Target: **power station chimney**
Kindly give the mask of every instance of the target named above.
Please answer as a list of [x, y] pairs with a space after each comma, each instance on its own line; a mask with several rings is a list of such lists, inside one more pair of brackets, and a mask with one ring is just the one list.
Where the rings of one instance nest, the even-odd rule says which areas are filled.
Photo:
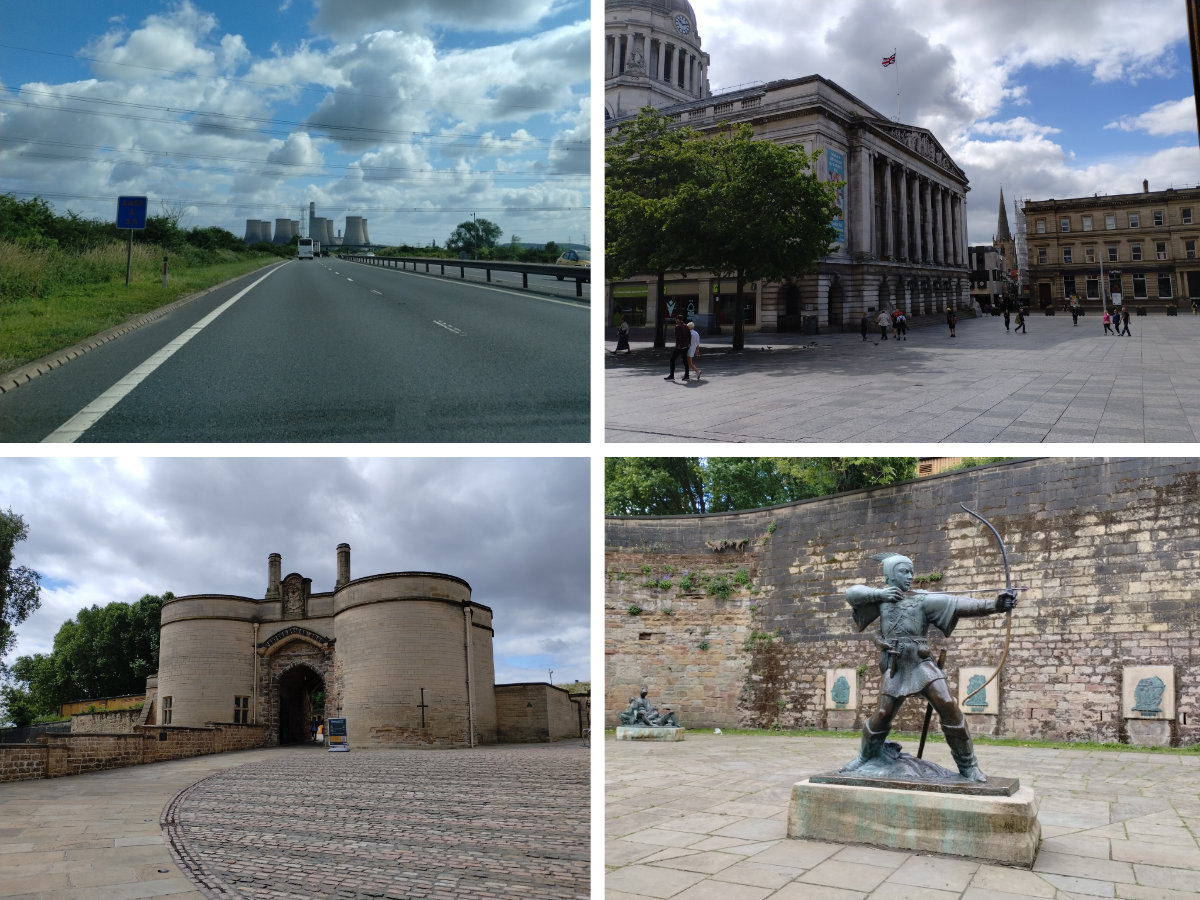
[[337, 555], [337, 572], [335, 585], [335, 589], [340, 587], [348, 583], [350, 579], [350, 546], [346, 543], [340, 543], [337, 547], [336, 553]]
[[266, 593], [264, 599], [270, 600], [275, 599], [279, 599], [281, 595], [281, 555], [278, 553], [271, 553], [268, 558], [268, 584]]

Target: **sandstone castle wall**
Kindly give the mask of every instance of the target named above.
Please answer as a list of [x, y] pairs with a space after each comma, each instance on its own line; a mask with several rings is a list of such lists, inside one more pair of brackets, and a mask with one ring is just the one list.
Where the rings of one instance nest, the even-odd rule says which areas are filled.
[[[1169, 735], [1172, 744], [1200, 743], [1200, 461], [1193, 459], [1050, 459], [1009, 461], [892, 486], [744, 513], [684, 517], [608, 518], [606, 525], [606, 724], [611, 726], [642, 684], [656, 705], [673, 707], [684, 726], [857, 728], [873, 708], [880, 681], [872, 627], [857, 634], [842, 594], [851, 583], [883, 584], [881, 570], [870, 554], [895, 550], [912, 556], [918, 576], [931, 576], [928, 588], [987, 596], [1005, 584], [1000, 554], [993, 535], [958, 506], [963, 502], [989, 519], [1006, 540], [1014, 585], [1027, 586], [1013, 615], [1010, 657], [1000, 676], [999, 712], [986, 720], [988, 731], [1014, 737], [1108, 741], [1129, 739], [1122, 703], [1122, 676], [1129, 666], [1172, 666], [1176, 708]], [[948, 652], [946, 666], [953, 688], [960, 667], [991, 665], [1001, 655], [1004, 616], [962, 620], [949, 640], [931, 630]], [[861, 706], [850, 716], [826, 710], [826, 669], [855, 669]], [[910, 699], [896, 722], [898, 729], [919, 730], [923, 707]]]

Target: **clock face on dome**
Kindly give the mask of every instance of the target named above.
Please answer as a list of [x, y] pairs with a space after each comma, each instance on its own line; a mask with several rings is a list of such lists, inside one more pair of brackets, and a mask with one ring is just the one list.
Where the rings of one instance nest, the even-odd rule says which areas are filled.
[[674, 24], [677, 31], [682, 35], [686, 35], [690, 33], [691, 27], [689, 20], [684, 14], [677, 14], [674, 19]]

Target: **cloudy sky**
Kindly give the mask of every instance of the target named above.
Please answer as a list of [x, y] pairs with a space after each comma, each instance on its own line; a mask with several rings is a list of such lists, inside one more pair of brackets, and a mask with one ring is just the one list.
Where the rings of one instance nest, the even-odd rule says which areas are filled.
[[268, 554], [281, 553], [283, 575], [294, 571], [313, 579], [313, 592], [333, 590], [338, 542], [351, 544], [351, 578], [398, 571], [436, 571], [462, 577], [472, 586], [472, 599], [492, 609], [497, 682], [546, 681], [552, 668], [554, 684], [589, 679], [589, 461], [585, 459], [372, 459], [6, 458], [0, 480], [0, 507], [21, 514], [29, 537], [16, 546], [16, 562], [42, 574], [42, 608], [18, 627], [15, 656], [50, 651], [58, 628], [84, 606], [136, 601], [146, 594], [221, 593], [260, 598], [266, 591]]
[[113, 220], [119, 195], [146, 195], [152, 212], [183, 210], [183, 227], [219, 225], [242, 237], [247, 219], [298, 218], [309, 202], [340, 231], [348, 214], [367, 217], [370, 238], [377, 243], [443, 244], [456, 225], [475, 214], [500, 224], [504, 240], [585, 242], [589, 236], [589, 0], [125, 0], [121, 3], [68, 0], [46, 4], [0, 0], [0, 192], [43, 197], [61, 214], [71, 209], [86, 217]]
[[[833, 3], [787, 0], [692, 0], [702, 45], [711, 57], [710, 82], [714, 92], [749, 83], [819, 74], [834, 81], [887, 117], [896, 117], [898, 74], [901, 121], [930, 129], [970, 178], [968, 222], [970, 243], [990, 243], [996, 226], [1001, 185], [1012, 223], [1014, 197], [1041, 199], [1141, 191], [1144, 178], [1153, 190], [1200, 183], [1200, 153], [1188, 50], [1185, 5], [1181, 0], [988, 0], [849, 0]], [[882, 59], [896, 52], [898, 66], [883, 68]]]

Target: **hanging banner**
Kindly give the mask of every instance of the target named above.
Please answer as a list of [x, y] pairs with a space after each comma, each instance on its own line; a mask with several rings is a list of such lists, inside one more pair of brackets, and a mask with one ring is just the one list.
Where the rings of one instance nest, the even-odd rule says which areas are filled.
[[845, 157], [843, 153], [826, 147], [825, 156], [828, 182], [839, 185], [835, 187], [835, 203], [840, 213], [833, 219], [831, 223], [837, 234], [837, 242], [841, 245], [845, 240], [844, 212], [846, 199], [845, 172]]

